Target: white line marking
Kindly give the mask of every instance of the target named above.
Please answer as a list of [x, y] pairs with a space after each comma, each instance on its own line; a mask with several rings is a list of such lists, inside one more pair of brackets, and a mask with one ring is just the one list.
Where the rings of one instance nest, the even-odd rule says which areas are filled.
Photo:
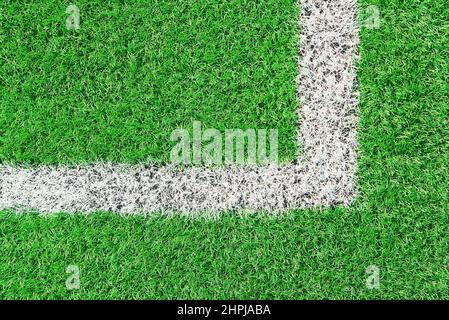
[[301, 101], [299, 137], [305, 152], [304, 157], [287, 166], [247, 167], [229, 167], [224, 169], [202, 168], [178, 169], [171, 166], [158, 167], [100, 164], [85, 165], [76, 167], [55, 167], [43, 166], [35, 168], [16, 167], [7, 165], [0, 166], [0, 209], [12, 209], [17, 211], [36, 210], [43, 213], [112, 211], [117, 213], [134, 214], [156, 212], [193, 214], [203, 211], [212, 212], [237, 209], [268, 210], [273, 213], [288, 209], [349, 204], [355, 196], [357, 95], [355, 91], [356, 73], [355, 65], [358, 53], [357, 0], [301, 0], [300, 75], [298, 79], [298, 87]]

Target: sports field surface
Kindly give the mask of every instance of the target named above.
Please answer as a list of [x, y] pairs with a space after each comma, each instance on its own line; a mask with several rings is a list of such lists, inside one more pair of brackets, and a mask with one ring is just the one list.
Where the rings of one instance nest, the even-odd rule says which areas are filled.
[[[0, 214], [0, 298], [85, 298], [90, 299], [123, 298], [165, 299], [169, 298], [286, 299], [401, 298], [448, 299], [449, 285], [449, 91], [448, 2], [440, 1], [359, 0], [359, 15], [371, 4], [379, 8], [381, 15], [380, 28], [361, 28], [358, 69], [358, 197], [351, 205], [309, 210], [292, 210], [281, 216], [272, 217], [261, 211], [246, 216], [230, 210], [216, 217], [149, 216], [122, 216], [112, 212], [43, 215], [5, 211]], [[65, 26], [65, 1], [36, 1], [4, 1], [0, 6], [0, 162], [10, 165], [48, 165], [90, 163], [98, 160], [132, 164], [166, 162], [172, 146], [169, 133], [178, 126], [189, 128], [195, 119], [215, 128], [279, 128], [280, 159], [290, 162], [297, 154], [297, 86], [300, 9], [296, 1], [208, 1], [76, 1], [81, 13], [81, 29], [68, 31]], [[80, 287], [68, 291], [66, 267], [74, 264], [80, 269]], [[380, 288], [368, 288], [366, 268], [375, 265], [380, 271]]]
[[281, 154], [284, 159], [293, 159], [296, 149], [296, 124], [297, 92], [294, 80], [297, 75], [298, 21], [299, 10], [293, 1], [268, 1], [261, 3], [250, 1], [169, 1], [165, 0], [145, 1], [76, 1], [80, 11], [81, 25], [78, 31], [66, 29], [66, 1], [7, 1], [2, 3], [2, 84], [7, 88], [2, 92], [0, 125], [2, 132], [0, 160], [20, 164], [75, 164], [102, 161], [137, 163], [168, 162], [171, 147], [170, 134], [177, 127], [192, 128], [192, 121], [201, 121], [204, 126], [220, 129], [231, 128], [279, 128]]

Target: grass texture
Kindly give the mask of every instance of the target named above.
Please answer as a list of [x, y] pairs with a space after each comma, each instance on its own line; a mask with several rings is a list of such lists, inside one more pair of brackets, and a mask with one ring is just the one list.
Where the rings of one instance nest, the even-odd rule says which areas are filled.
[[[44, 218], [33, 214], [19, 215], [4, 213], [0, 216], [0, 298], [50, 298], [54, 299], [99, 298], [231, 298], [342, 299], [391, 298], [447, 299], [449, 290], [449, 240], [447, 231], [449, 223], [449, 107], [448, 28], [449, 14], [446, 1], [361, 0], [361, 10], [368, 5], [378, 5], [382, 14], [381, 29], [361, 29], [361, 60], [359, 64], [360, 101], [359, 142], [359, 198], [351, 208], [297, 211], [276, 220], [261, 216], [239, 217], [229, 213], [217, 220], [191, 220], [179, 217], [167, 218], [121, 217], [106, 212], [88, 216], [63, 214]], [[78, 265], [81, 271], [80, 290], [67, 291], [65, 268], [71, 264]], [[380, 289], [367, 290], [365, 269], [372, 264], [380, 267]]]
[[296, 86], [298, 35], [298, 8], [293, 0], [271, 0], [260, 3], [252, 1], [139, 0], [121, 1], [80, 0], [75, 3], [80, 8], [81, 27], [78, 31], [65, 29], [67, 1], [43, 0], [39, 1], [3, 1], [0, 5], [0, 84], [2, 88], [0, 99], [0, 162], [39, 164], [67, 164], [100, 161], [135, 163], [168, 162], [171, 148], [170, 133], [177, 128], [191, 129], [193, 121], [201, 121], [204, 128], [215, 128], [221, 131], [235, 128], [278, 129], [280, 160], [294, 160], [296, 150], [297, 108]]

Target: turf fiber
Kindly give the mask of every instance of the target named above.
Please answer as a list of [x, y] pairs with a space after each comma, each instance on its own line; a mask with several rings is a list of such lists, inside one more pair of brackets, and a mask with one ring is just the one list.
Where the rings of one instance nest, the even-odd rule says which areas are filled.
[[[377, 4], [382, 14], [381, 29], [361, 29], [361, 60], [359, 64], [360, 104], [359, 139], [359, 197], [351, 207], [325, 210], [308, 210], [294, 211], [288, 216], [272, 220], [263, 216], [238, 217], [231, 212], [216, 220], [192, 220], [178, 217], [168, 218], [121, 217], [110, 213], [100, 213], [88, 216], [62, 214], [46, 218], [33, 214], [3, 213], [0, 217], [0, 298], [153, 298], [288, 298], [292, 299], [397, 298], [447, 299], [449, 290], [449, 240], [448, 236], [449, 214], [449, 88], [447, 82], [449, 77], [447, 40], [449, 36], [447, 1], [360, 0], [360, 8]], [[79, 290], [67, 291], [65, 269], [70, 263], [81, 268], [81, 285]], [[369, 290], [365, 285], [365, 268], [376, 264], [380, 269], [380, 290]], [[24, 160], [20, 152], [15, 160]]]
[[0, 161], [18, 164], [75, 164], [103, 161], [125, 163], [141, 163], [168, 162], [171, 148], [175, 145], [170, 140], [171, 132], [177, 128], [192, 129], [192, 121], [201, 121], [204, 128], [215, 128], [221, 131], [234, 128], [278, 129], [280, 158], [284, 161], [293, 160], [296, 152], [297, 96], [296, 89], [298, 34], [298, 8], [292, 0], [272, 0], [261, 3], [237, 0], [227, 1], [162, 0], [140, 1], [95, 1], [81, 0], [76, 2], [81, 14], [81, 29], [68, 31], [65, 24], [67, 3], [63, 1], [46, 0], [42, 1], [1, 1], [0, 29], [1, 35], [0, 83], [3, 89], [0, 98]]

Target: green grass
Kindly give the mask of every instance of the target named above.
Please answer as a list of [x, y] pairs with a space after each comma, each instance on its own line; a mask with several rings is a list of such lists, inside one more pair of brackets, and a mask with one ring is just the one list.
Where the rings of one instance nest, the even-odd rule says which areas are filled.
[[[290, 298], [294, 299], [313, 298], [339, 299], [344, 298], [438, 298], [447, 299], [449, 290], [449, 169], [449, 74], [448, 61], [449, 15], [445, 1], [362, 0], [361, 7], [370, 4], [378, 5], [383, 16], [380, 30], [362, 29], [359, 78], [361, 95], [359, 133], [360, 148], [359, 181], [360, 196], [352, 207], [318, 211], [303, 210], [293, 212], [291, 216], [277, 219], [256, 216], [243, 218], [230, 214], [213, 221], [166, 218], [121, 217], [105, 213], [88, 216], [64, 215], [43, 218], [33, 214], [19, 215], [5, 213], [0, 216], [0, 298]], [[77, 264], [81, 270], [81, 288], [77, 291], [67, 291], [65, 287], [65, 268], [70, 264]], [[368, 290], [365, 285], [365, 270], [370, 264], [380, 267], [381, 285], [380, 290]]]
[[0, 5], [0, 87], [0, 162], [36, 164], [79, 163], [99, 161], [135, 163], [168, 162], [171, 148], [170, 133], [177, 128], [192, 128], [193, 121], [201, 121], [204, 128], [215, 128], [223, 132], [228, 128], [278, 129], [280, 159], [286, 161], [294, 159], [296, 150], [297, 106], [296, 90], [298, 33], [298, 8], [294, 0], [272, 0], [261, 3], [237, 0], [181, 0], [75, 1], [81, 12], [81, 27], [79, 31], [68, 31], [65, 24], [68, 2], [52, 0], [32, 1], [3, 1]]

